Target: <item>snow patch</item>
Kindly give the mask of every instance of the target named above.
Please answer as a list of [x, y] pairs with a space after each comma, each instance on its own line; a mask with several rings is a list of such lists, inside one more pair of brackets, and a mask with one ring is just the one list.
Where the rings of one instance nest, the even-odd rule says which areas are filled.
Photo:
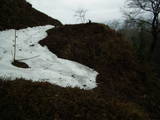
[[13, 80], [17, 78], [24, 78], [29, 80], [38, 81], [45, 81], [64, 87], [78, 87], [82, 89], [86, 89], [86, 90], [95, 88], [97, 86], [96, 81], [96, 77], [98, 73], [92, 69], [88, 67], [75, 62], [59, 58], [56, 55], [49, 51], [47, 47], [42, 47], [38, 42], [46, 37], [47, 37], [47, 30], [54, 28], [53, 26], [49, 25], [45, 26], [41, 26], [30, 28], [23, 29], [19, 30], [16, 31], [17, 35], [17, 47], [16, 51], [17, 51], [16, 59], [21, 61], [29, 65], [30, 69], [25, 69], [16, 67], [11, 64], [13, 60], [13, 50], [15, 31], [13, 29], [0, 32], [0, 43], [1, 41], [0, 48], [0, 77], [10, 78]]

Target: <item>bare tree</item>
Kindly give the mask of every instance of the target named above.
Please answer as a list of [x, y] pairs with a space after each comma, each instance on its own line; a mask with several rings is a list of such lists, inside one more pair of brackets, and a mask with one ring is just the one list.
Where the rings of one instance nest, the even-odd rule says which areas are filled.
[[[142, 24], [140, 23], [145, 23], [150, 25], [151, 31], [150, 31], [152, 35], [153, 39], [151, 43], [149, 53], [150, 51], [150, 59], [152, 55], [156, 46], [158, 38], [158, 35], [160, 31], [159, 15], [160, 11], [160, 0], [127, 0], [127, 5], [131, 11], [128, 15], [132, 20], [133, 21], [136, 23]], [[148, 16], [150, 19], [145, 20], [141, 18], [145, 15]], [[134, 17], [131, 17], [131, 15], [133, 15], [134, 13]]]
[[82, 23], [85, 23], [86, 21], [86, 16], [87, 10], [85, 9], [81, 9], [83, 8], [76, 10], [75, 13], [74, 17], [76, 17], [76, 19]]

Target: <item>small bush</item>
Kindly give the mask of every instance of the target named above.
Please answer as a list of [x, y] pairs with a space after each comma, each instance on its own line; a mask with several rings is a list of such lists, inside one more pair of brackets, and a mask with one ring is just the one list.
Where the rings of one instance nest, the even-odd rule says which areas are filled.
[[20, 68], [30, 68], [26, 63], [18, 61], [19, 60], [15, 60], [12, 62], [12, 66], [13, 65]]

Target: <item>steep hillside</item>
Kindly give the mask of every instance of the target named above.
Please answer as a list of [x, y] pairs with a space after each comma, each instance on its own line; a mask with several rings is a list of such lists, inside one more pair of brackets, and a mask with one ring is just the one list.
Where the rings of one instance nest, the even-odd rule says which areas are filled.
[[124, 39], [122, 35], [118, 33], [106, 26], [101, 24], [91, 23], [86, 24], [72, 25], [67, 25], [57, 28], [48, 31], [49, 36], [40, 42], [41, 45], [47, 45], [50, 50], [60, 57], [67, 59], [73, 60], [93, 68], [100, 73], [97, 81], [99, 86], [104, 94], [110, 95], [108, 94], [114, 95], [121, 96], [119, 97], [126, 96], [135, 97], [136, 95], [141, 96], [143, 93], [143, 82], [139, 74], [144, 72], [140, 70], [139, 65], [137, 65], [136, 58], [134, 54], [134, 51], [128, 41]]
[[63, 25], [59, 21], [48, 16], [40, 12], [33, 8], [32, 9], [32, 5], [28, 3], [24, 0], [0, 0], [0, 30], [6, 29], [10, 29], [14, 28], [18, 29], [22, 28], [35, 26], [44, 25], [50, 24], [58, 26]]

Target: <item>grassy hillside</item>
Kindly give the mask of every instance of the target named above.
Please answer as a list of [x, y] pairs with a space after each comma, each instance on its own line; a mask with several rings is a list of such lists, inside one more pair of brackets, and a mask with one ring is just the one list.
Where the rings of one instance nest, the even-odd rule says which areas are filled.
[[56, 28], [48, 31], [49, 36], [40, 42], [41, 45], [47, 45], [50, 50], [60, 57], [67, 59], [73, 60], [89, 66], [99, 72], [100, 74], [97, 79], [98, 85], [103, 89], [103, 93], [108, 95], [120, 97], [128, 97], [133, 98], [137, 96], [142, 96], [144, 91], [143, 75], [138, 73], [143, 73], [140, 66], [137, 61], [134, 52], [131, 45], [128, 41], [124, 39], [122, 35], [118, 33], [106, 26], [101, 24], [91, 23], [93, 24], [66, 25], [58, 28]]
[[0, 0], [0, 30], [7, 29], [15, 28], [18, 29], [22, 28], [35, 26], [44, 25], [50, 24], [58, 26], [63, 25], [59, 21], [48, 16], [40, 12], [33, 8], [32, 9], [32, 5], [28, 3], [24, 0]]
[[[33, 82], [28, 80], [20, 79], [14, 81], [8, 80], [0, 79], [0, 119], [5, 120], [148, 120], [152, 112], [158, 114], [157, 110], [159, 109], [158, 105], [159, 101], [157, 96], [159, 95], [157, 82], [150, 82], [149, 80], [152, 76], [148, 68], [138, 62], [132, 45], [119, 33], [102, 24], [93, 23], [73, 25], [62, 25], [59, 21], [49, 17], [46, 15], [36, 10], [28, 3], [24, 0], [0, 0], [0, 30], [9, 29], [13, 28], [17, 29], [34, 26], [51, 24], [60, 27], [57, 27], [48, 31], [48, 37], [40, 41], [41, 46], [46, 45], [49, 49], [60, 57], [63, 58], [76, 61], [92, 68], [99, 72], [99, 76], [97, 78], [98, 87], [92, 90], [87, 91], [76, 88], [62, 88], [46, 82]], [[157, 94], [153, 94], [156, 90]]]
[[119, 99], [109, 98], [103, 96], [96, 90], [89, 91], [81, 90], [77, 88], [71, 89], [73, 88], [63, 88], [46, 83], [28, 81], [21, 79], [13, 81], [6, 81], [0, 80], [0, 116], [1, 120], [149, 120], [147, 113], [139, 105], [129, 101], [123, 101]]

